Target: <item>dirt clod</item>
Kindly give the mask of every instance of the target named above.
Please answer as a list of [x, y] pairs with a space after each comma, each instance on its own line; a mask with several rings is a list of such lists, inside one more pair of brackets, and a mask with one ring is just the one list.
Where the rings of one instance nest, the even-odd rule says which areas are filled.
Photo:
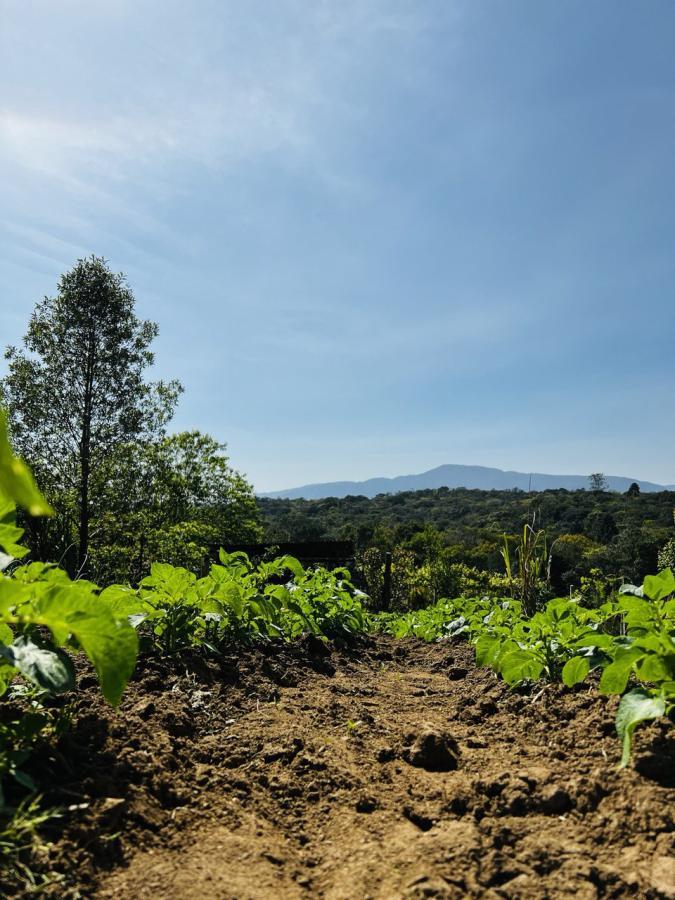
[[459, 748], [456, 741], [447, 734], [427, 724], [423, 726], [422, 730], [413, 738], [412, 743], [403, 750], [403, 758], [413, 766], [433, 772], [448, 772], [458, 768], [459, 762]]

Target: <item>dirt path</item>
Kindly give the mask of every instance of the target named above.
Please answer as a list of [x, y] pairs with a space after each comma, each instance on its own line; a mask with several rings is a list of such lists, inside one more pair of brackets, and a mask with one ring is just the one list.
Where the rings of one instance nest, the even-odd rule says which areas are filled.
[[356, 653], [323, 657], [318, 646], [279, 649], [266, 656], [250, 654], [221, 671], [205, 667], [198, 676], [160, 673], [149, 668], [131, 688], [120, 715], [112, 716], [100, 705], [79, 714], [70, 750], [88, 771], [84, 781], [88, 806], [74, 817], [54, 857], [79, 867], [81, 893], [102, 898], [335, 898], [536, 898], [675, 897], [672, 789], [667, 782], [672, 756], [663, 728], [646, 729], [639, 742], [638, 771], [616, 769], [618, 745], [613, 730], [614, 704], [587, 686], [572, 693], [556, 685], [524, 694], [510, 692], [490, 672], [473, 668], [470, 648], [380, 640]]

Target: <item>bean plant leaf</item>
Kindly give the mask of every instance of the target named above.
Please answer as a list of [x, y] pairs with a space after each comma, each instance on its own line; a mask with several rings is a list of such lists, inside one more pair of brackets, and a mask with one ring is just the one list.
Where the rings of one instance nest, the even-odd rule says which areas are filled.
[[591, 658], [587, 656], [576, 656], [566, 662], [562, 670], [562, 679], [564, 684], [570, 688], [583, 681], [590, 669], [591, 662]]
[[623, 594], [630, 595], [642, 598], [644, 595], [643, 587], [630, 584], [623, 584], [619, 589], [619, 594]]
[[662, 600], [670, 595], [675, 593], [675, 577], [669, 567], [658, 573], [657, 575], [645, 577], [643, 585], [644, 594], [654, 601]]
[[625, 689], [632, 671], [634, 663], [643, 656], [642, 651], [636, 648], [629, 648], [629, 649], [618, 652], [613, 662], [608, 665], [604, 670], [602, 674], [599, 687], [600, 693], [607, 694], [621, 694]]
[[[11, 500], [0, 498], [0, 547], [10, 559], [23, 557], [28, 553], [28, 549], [17, 542], [23, 537], [23, 529], [17, 526], [15, 520], [16, 506]], [[6, 564], [0, 567], [1, 568], [6, 568]]]
[[531, 652], [524, 650], [514, 650], [505, 654], [500, 663], [500, 672], [505, 681], [511, 686], [523, 680], [535, 680], [541, 676], [545, 665]]
[[639, 667], [639, 679], [644, 682], [659, 683], [672, 679], [675, 675], [675, 656], [649, 654], [644, 658]]
[[104, 696], [113, 706], [117, 705], [128, 680], [134, 670], [138, 648], [138, 639], [135, 631], [130, 624], [117, 618], [94, 596], [75, 590], [77, 583], [66, 586], [52, 588], [35, 601], [34, 612], [37, 621], [50, 629], [57, 642], [63, 644], [72, 636], [88, 657], [96, 669]]
[[499, 654], [502, 642], [498, 637], [487, 634], [481, 634], [476, 642], [476, 664], [479, 666], [492, 666]]
[[624, 695], [619, 704], [616, 719], [616, 730], [622, 742], [622, 754], [620, 768], [627, 766], [631, 758], [633, 732], [639, 723], [648, 720], [659, 718], [665, 714], [666, 705], [664, 698], [650, 696], [647, 692], [641, 689], [636, 689]]
[[13, 454], [9, 441], [7, 425], [7, 416], [4, 410], [0, 410], [0, 497], [7, 499], [24, 508], [33, 516], [46, 516], [53, 515], [53, 511], [40, 492], [29, 469], [24, 462]]
[[289, 570], [297, 577], [301, 577], [305, 575], [304, 568], [297, 558], [290, 555], [285, 555], [282, 559], [283, 567]]
[[63, 650], [43, 647], [24, 636], [20, 636], [10, 646], [0, 645], [0, 655], [14, 666], [20, 673], [40, 687], [54, 693], [61, 693], [75, 688], [75, 674], [72, 660]]

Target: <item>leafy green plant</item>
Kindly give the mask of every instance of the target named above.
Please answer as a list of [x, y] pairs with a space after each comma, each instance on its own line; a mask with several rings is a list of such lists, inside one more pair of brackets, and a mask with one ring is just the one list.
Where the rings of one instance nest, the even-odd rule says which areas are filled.
[[[622, 694], [615, 726], [622, 741], [621, 767], [627, 765], [630, 760], [633, 734], [638, 724], [669, 714], [675, 704], [675, 579], [669, 568], [654, 576], [647, 576], [642, 587], [623, 585], [617, 605], [625, 626], [625, 634], [609, 637], [603, 651], [607, 661], [602, 673], [599, 689], [603, 694]], [[581, 657], [577, 657], [569, 661], [566, 683], [571, 686], [583, 680], [590, 668]], [[630, 680], [637, 682], [637, 686], [626, 693]]]
[[575, 600], [557, 598], [549, 602], [544, 609], [528, 618], [517, 615], [510, 620], [485, 629], [476, 640], [476, 660], [479, 665], [491, 665], [510, 686], [525, 680], [534, 680], [543, 677], [548, 680], [565, 679], [571, 660], [576, 657], [582, 660], [580, 664], [587, 671], [601, 663], [603, 650], [612, 640], [600, 630], [605, 614], [585, 609]]
[[[96, 669], [104, 696], [115, 706], [134, 668], [137, 650], [137, 636], [125, 617], [116, 615], [99, 597], [96, 586], [86, 581], [74, 582], [56, 566], [39, 563], [18, 566], [8, 575], [7, 570], [13, 560], [24, 557], [26, 552], [19, 543], [22, 533], [14, 518], [15, 504], [20, 504], [32, 515], [50, 515], [52, 511], [40, 493], [27, 466], [12, 453], [8, 438], [5, 414], [0, 410], [0, 547], [5, 570], [0, 576], [0, 696], [4, 695], [17, 676], [48, 694], [62, 693], [75, 688], [75, 669], [69, 651], [84, 651]], [[21, 767], [49, 720], [38, 710], [28, 708], [2, 719], [0, 726], [0, 786], [3, 776], [11, 776], [30, 791], [36, 787]]]
[[158, 562], [152, 565], [150, 575], [142, 580], [137, 590], [115, 585], [103, 591], [100, 597], [117, 616], [125, 615], [137, 629], [142, 645], [147, 651], [167, 655], [175, 655], [190, 649], [218, 652], [223, 645], [236, 640], [263, 639], [292, 639], [307, 631], [320, 637], [345, 638], [366, 630], [368, 619], [359, 592], [353, 587], [347, 569], [305, 569], [295, 557], [285, 556], [253, 564], [245, 553], [228, 554], [220, 550], [220, 564], [213, 564], [208, 574], [201, 578], [184, 568]]
[[601, 693], [622, 695], [616, 721], [617, 731], [622, 742], [622, 767], [630, 761], [633, 733], [639, 723], [670, 714], [675, 704], [675, 577], [669, 568], [654, 576], [647, 576], [642, 587], [625, 585], [596, 608], [585, 608], [578, 598], [556, 598], [533, 615], [527, 616], [519, 600], [493, 600], [486, 597], [442, 600], [426, 609], [401, 615], [384, 614], [374, 619], [378, 628], [397, 637], [415, 636], [429, 641], [463, 637], [475, 644], [477, 665], [491, 666], [511, 686], [540, 679], [561, 680], [568, 688], [582, 682], [592, 670], [602, 670], [599, 686]]
[[[627, 632], [625, 637], [615, 639], [613, 661], [604, 669], [600, 683], [600, 691], [609, 694], [623, 694], [617, 714], [616, 727], [622, 742], [622, 766], [628, 765], [631, 754], [633, 733], [639, 723], [669, 714], [675, 706], [675, 577], [670, 569], [665, 569], [655, 576], [646, 576], [642, 587], [624, 586], [621, 590], [620, 608], [624, 614]], [[624, 694], [630, 678], [638, 682], [639, 686]]]
[[[6, 887], [13, 889], [20, 883], [27, 894], [45, 886], [46, 881], [34, 872], [33, 863], [36, 853], [43, 845], [39, 832], [40, 827], [48, 821], [59, 817], [58, 810], [42, 808], [39, 796], [28, 796], [18, 804], [16, 809], [0, 811], [0, 871], [4, 877], [0, 883], [0, 890]], [[10, 885], [4, 881], [9, 876]]]

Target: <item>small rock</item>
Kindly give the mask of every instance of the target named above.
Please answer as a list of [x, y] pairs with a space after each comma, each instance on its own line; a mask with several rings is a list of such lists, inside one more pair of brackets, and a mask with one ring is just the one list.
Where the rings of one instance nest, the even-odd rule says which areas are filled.
[[357, 800], [356, 807], [356, 812], [367, 814], [372, 813], [378, 806], [376, 799], [370, 796], [363, 795]]

